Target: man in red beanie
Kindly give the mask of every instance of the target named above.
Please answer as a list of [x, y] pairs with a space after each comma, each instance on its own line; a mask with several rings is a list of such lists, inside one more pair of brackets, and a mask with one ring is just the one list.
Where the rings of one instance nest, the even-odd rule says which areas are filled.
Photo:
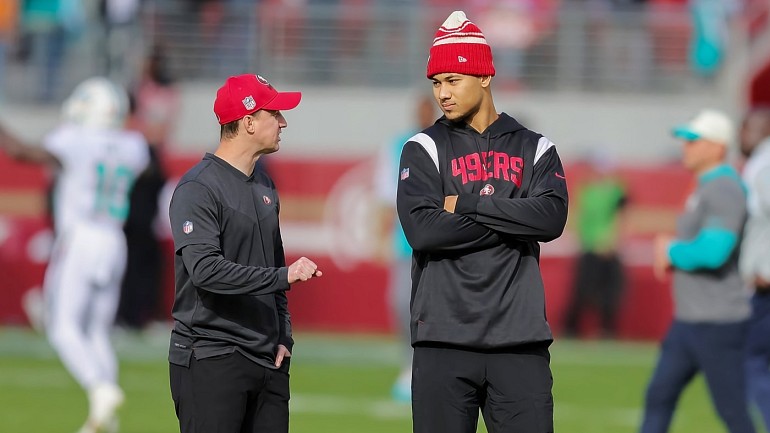
[[286, 293], [291, 284], [322, 276], [316, 264], [304, 257], [286, 267], [279, 225], [279, 200], [274, 184], [263, 170], [254, 170], [258, 157], [278, 151], [281, 131], [288, 125], [280, 110], [291, 110], [300, 103], [300, 92], [279, 93], [260, 75], [241, 75], [229, 78], [217, 93], [213, 108], [221, 127], [219, 146], [213, 154], [209, 153], [183, 176], [175, 189], [170, 207], [170, 218], [175, 246], [176, 293], [172, 314], [175, 322], [169, 352], [171, 392], [182, 433], [284, 433], [288, 432], [289, 364], [293, 342]]
[[479, 28], [458, 11], [451, 14], [436, 33], [427, 66], [427, 77], [432, 81], [435, 98], [444, 114], [435, 124], [410, 138], [402, 149], [397, 197], [398, 214], [408, 240], [413, 249], [411, 330], [414, 352], [412, 385], [413, 423], [415, 433], [475, 433], [480, 408], [489, 432], [547, 433], [553, 431], [552, 378], [549, 363], [552, 334], [545, 316], [544, 288], [539, 265], [539, 243], [559, 238], [566, 224], [568, 197], [564, 172], [554, 144], [538, 133], [529, 130], [506, 114], [496, 112], [490, 87], [495, 73], [491, 50]]

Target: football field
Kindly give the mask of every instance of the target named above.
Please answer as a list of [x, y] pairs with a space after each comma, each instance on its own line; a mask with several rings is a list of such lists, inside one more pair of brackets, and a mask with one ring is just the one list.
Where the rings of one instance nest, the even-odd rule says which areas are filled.
[[[291, 433], [360, 433], [411, 432], [410, 406], [391, 400], [389, 388], [398, 372], [400, 355], [395, 341], [389, 336], [298, 334], [296, 338], [292, 368]], [[552, 347], [552, 367], [554, 376], [555, 430], [560, 433], [629, 433], [637, 431], [640, 420], [644, 389], [657, 353], [657, 345], [646, 343], [556, 341]], [[29, 330], [0, 328], [0, 433], [69, 433], [77, 431], [86, 415], [86, 397], [70, 377], [42, 337]], [[160, 332], [149, 335], [117, 334], [115, 339], [121, 363], [120, 382], [127, 395], [126, 403], [120, 411], [120, 431], [124, 433], [162, 433], [179, 432], [168, 388], [167, 333]], [[726, 431], [714, 414], [702, 380], [698, 379], [684, 392], [671, 433], [718, 433]]]

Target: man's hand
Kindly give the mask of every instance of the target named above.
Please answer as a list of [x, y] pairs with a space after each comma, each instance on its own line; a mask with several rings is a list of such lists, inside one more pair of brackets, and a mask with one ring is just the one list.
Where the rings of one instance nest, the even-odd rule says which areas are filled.
[[457, 195], [454, 195], [445, 197], [444, 208], [447, 212], [454, 213], [458, 197]]
[[655, 277], [660, 281], [664, 281], [667, 271], [671, 265], [668, 252], [671, 243], [673, 239], [670, 235], [658, 235], [655, 239], [654, 243], [653, 260], [653, 270]]
[[766, 279], [759, 275], [756, 275], [754, 281], [755, 292], [763, 294], [770, 293], [770, 282]]
[[318, 277], [322, 276], [322, 272], [318, 269], [316, 264], [306, 257], [302, 257], [288, 267], [288, 282], [291, 284], [300, 281], [306, 281], [314, 277]]
[[280, 367], [284, 359], [284, 358], [288, 358], [292, 356], [290, 352], [287, 347], [279, 343], [278, 348], [276, 355], [275, 364], [273, 364], [277, 367]]

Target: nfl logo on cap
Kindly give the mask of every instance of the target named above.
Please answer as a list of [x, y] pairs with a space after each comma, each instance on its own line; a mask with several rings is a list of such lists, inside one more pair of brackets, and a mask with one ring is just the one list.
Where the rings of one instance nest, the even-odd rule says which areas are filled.
[[186, 234], [190, 234], [193, 230], [193, 223], [190, 221], [185, 221], [182, 228], [184, 233]]
[[253, 97], [251, 96], [246, 96], [242, 101], [242, 102], [244, 106], [247, 110], [252, 110], [256, 107], [256, 103]]

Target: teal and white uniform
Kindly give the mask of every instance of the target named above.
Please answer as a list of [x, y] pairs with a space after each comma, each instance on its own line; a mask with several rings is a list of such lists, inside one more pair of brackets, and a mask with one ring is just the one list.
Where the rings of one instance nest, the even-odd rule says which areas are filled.
[[48, 336], [67, 368], [86, 390], [98, 383], [116, 383], [117, 367], [114, 352], [109, 341], [109, 333], [115, 317], [126, 260], [126, 243], [122, 228], [128, 212], [130, 190], [135, 180], [149, 162], [149, 151], [145, 139], [139, 133], [115, 129], [101, 129], [65, 124], [50, 133], [44, 140], [44, 147], [57, 158], [61, 165], [54, 193], [54, 224], [56, 240], [45, 278], [44, 288], [47, 307], [46, 326]]

